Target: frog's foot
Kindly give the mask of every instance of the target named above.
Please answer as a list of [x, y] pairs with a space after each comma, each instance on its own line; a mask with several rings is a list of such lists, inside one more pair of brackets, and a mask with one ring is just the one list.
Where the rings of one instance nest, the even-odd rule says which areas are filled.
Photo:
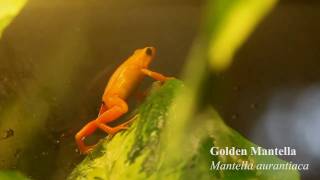
[[135, 119], [135, 117], [131, 118], [127, 121], [121, 124], [114, 127], [111, 127], [105, 124], [97, 122], [97, 127], [99, 128], [108, 134], [112, 136], [113, 135], [122, 130], [125, 130], [129, 128], [129, 124], [131, 124]]
[[176, 78], [172, 77], [164, 77], [166, 78], [162, 81], [160, 81], [160, 85], [163, 85], [166, 81], [171, 80]]
[[166, 77], [165, 80], [165, 81], [175, 79], [177, 78], [173, 77], [169, 76], [170, 77]]
[[89, 146], [85, 145], [84, 140], [85, 138], [91, 134], [97, 129], [97, 125], [96, 125], [95, 121], [92, 121], [85, 125], [77, 134], [76, 133], [75, 139], [79, 149], [82, 154], [87, 154], [92, 151], [92, 150], [94, 146]]
[[81, 150], [82, 155], [83, 154], [87, 154], [91, 153], [96, 146], [97, 145], [91, 145], [89, 146], [82, 147], [84, 148]]
[[102, 130], [108, 134], [111, 135], [113, 135], [122, 130], [125, 130], [129, 128], [126, 124], [127, 123], [124, 123], [120, 125], [113, 127], [111, 127], [105, 124], [101, 123], [97, 123], [97, 126]]

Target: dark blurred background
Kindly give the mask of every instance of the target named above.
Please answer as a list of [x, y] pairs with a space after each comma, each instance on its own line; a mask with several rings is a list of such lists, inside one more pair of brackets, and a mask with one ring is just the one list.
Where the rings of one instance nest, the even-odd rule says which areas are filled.
[[[85, 123], [96, 116], [101, 96], [107, 79], [118, 65], [136, 49], [150, 45], [157, 47], [158, 51], [157, 57], [153, 63], [151, 68], [165, 74], [179, 76], [190, 48], [200, 26], [203, 1], [195, 0], [153, 0], [127, 1], [123, 0], [111, 1], [85, 0], [71, 1], [56, 0], [52, 1], [31, 0], [4, 33], [0, 43], [0, 132], [4, 138], [0, 139], [0, 168], [9, 168], [18, 169], [35, 179], [63, 179], [83, 157], [77, 153], [73, 136]], [[220, 113], [227, 124], [254, 142], [264, 147], [277, 147], [290, 146], [297, 149], [297, 156], [281, 158], [298, 163], [310, 163], [311, 170], [301, 173], [304, 179], [316, 178], [320, 176], [316, 169], [320, 169], [320, 143], [319, 139], [320, 119], [320, 45], [320, 3], [314, 1], [282, 0], [278, 5], [257, 28], [235, 57], [233, 65], [223, 74], [210, 76], [207, 93], [209, 101]]]

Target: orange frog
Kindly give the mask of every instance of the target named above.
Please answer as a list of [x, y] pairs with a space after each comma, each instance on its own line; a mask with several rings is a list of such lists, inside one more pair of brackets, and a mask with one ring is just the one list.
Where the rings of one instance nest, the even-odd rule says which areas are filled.
[[168, 77], [148, 69], [150, 62], [154, 59], [156, 51], [155, 47], [148, 47], [136, 50], [126, 61], [121, 64], [113, 74], [110, 79], [105, 89], [104, 93], [102, 97], [102, 104], [97, 118], [91, 121], [87, 124], [76, 134], [75, 139], [81, 153], [87, 154], [92, 151], [93, 146], [86, 146], [83, 140], [92, 133], [98, 128], [110, 135], [114, 134], [121, 130], [127, 129], [130, 121], [128, 121], [115, 127], [110, 127], [107, 123], [113, 122], [128, 111], [128, 106], [126, 102], [126, 99], [139, 82], [142, 80], [145, 75], [152, 77], [154, 79], [162, 82], [169, 78]]

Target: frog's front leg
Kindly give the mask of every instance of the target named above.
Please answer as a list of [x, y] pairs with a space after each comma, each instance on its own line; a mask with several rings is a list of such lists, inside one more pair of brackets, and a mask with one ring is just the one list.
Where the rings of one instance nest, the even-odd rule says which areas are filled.
[[169, 78], [157, 72], [152, 71], [148, 69], [144, 69], [146, 68], [142, 69], [141, 68], [141, 72], [146, 75], [156, 80], [163, 82]]

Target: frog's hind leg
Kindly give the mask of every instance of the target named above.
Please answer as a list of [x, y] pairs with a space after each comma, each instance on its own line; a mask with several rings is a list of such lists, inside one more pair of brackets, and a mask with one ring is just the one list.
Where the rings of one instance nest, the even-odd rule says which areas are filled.
[[107, 111], [107, 108], [104, 102], [103, 101], [100, 107], [98, 117], [106, 111]]
[[124, 114], [128, 111], [128, 107], [126, 102], [120, 98], [116, 96], [111, 96], [113, 97], [108, 98], [108, 102], [107, 102], [110, 108], [99, 116], [95, 121], [98, 127], [102, 130], [111, 135], [112, 135], [123, 129], [127, 129], [127, 122], [122, 124], [115, 127], [111, 127], [105, 124], [114, 121]]
[[128, 129], [128, 125], [134, 120], [135, 120], [135, 117], [132, 118], [125, 122], [121, 124], [114, 127], [111, 127], [107, 125], [102, 123], [97, 125], [99, 126], [98, 127], [102, 130], [110, 135], [114, 135], [116, 133], [121, 130], [125, 130]]
[[84, 142], [83, 141], [86, 137], [92, 134], [98, 128], [102, 129], [104, 131], [109, 134], [114, 134], [119, 131], [125, 129], [127, 129], [126, 123], [123, 124], [115, 127], [110, 127], [104, 124], [110, 122], [111, 122], [115, 120], [124, 114], [128, 111], [128, 107], [125, 101], [120, 98], [116, 96], [113, 96], [108, 98], [107, 102], [108, 106], [107, 105], [103, 103], [100, 109], [99, 113], [98, 118], [92, 121], [87, 124], [76, 134], [75, 138], [80, 151], [85, 154], [89, 153], [92, 150], [93, 146], [86, 146]]

